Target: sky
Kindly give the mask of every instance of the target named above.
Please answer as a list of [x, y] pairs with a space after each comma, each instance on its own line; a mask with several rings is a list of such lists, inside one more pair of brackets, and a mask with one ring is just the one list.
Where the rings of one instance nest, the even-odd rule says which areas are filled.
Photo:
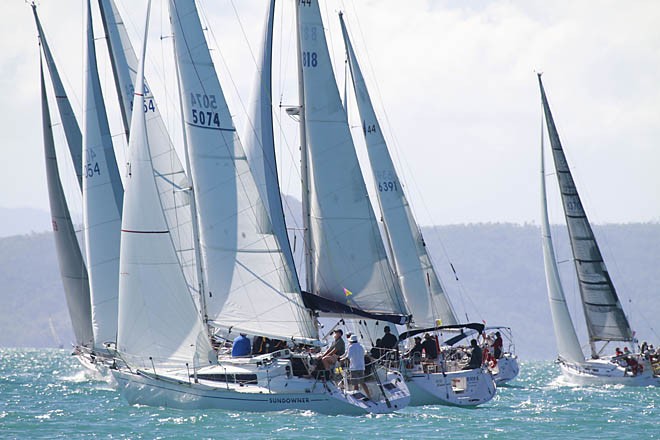
[[[539, 167], [542, 110], [535, 71], [541, 71], [553, 114], [588, 215], [596, 223], [660, 221], [660, 115], [657, 110], [660, 99], [660, 26], [660, 3], [653, 1], [526, 1], [330, 0], [321, 3], [340, 90], [344, 91], [344, 54], [336, 12], [343, 10], [379, 119], [419, 223], [428, 225], [476, 222], [540, 223]], [[0, 30], [0, 141], [3, 155], [0, 165], [0, 207], [49, 209], [42, 144], [37, 36], [30, 8], [23, 0], [2, 0], [4, 23]], [[201, 0], [201, 8], [217, 70], [238, 128], [248, 125], [247, 109], [267, 0]], [[297, 128], [279, 105], [297, 104], [295, 48], [292, 37], [292, 0], [285, 0], [277, 8], [273, 82], [278, 150], [283, 192], [299, 197], [297, 162]], [[38, 9], [50, 45], [77, 114], [82, 107], [83, 0], [40, 0]], [[178, 148], [181, 141], [171, 43], [165, 1], [154, 0], [148, 54], [147, 77]], [[98, 12], [94, 3], [98, 61], [119, 162], [125, 152], [114, 88]], [[144, 25], [145, 2], [134, 0], [116, 0], [136, 48]], [[353, 97], [348, 93], [349, 117], [360, 159], [366, 158]], [[561, 221], [561, 211], [552, 193], [551, 222]], [[554, 192], [557, 183], [551, 175], [547, 183]], [[62, 135], [55, 133], [63, 152]], [[363, 171], [370, 187], [370, 171]]]

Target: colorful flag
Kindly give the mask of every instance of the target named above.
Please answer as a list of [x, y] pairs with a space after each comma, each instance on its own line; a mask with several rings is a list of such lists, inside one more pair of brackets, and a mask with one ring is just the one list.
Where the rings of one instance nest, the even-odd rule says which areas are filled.
[[343, 289], [346, 297], [353, 295], [353, 293], [347, 289], [345, 288]]

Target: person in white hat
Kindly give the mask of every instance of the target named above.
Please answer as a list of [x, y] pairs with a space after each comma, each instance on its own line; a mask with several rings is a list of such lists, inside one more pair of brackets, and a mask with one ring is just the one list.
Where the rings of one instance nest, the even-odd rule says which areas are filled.
[[354, 334], [349, 337], [349, 345], [347, 351], [340, 359], [349, 361], [350, 382], [356, 391], [358, 390], [358, 385], [361, 384], [366, 395], [371, 400], [371, 396], [368, 387], [365, 381], [365, 349], [358, 341], [358, 336]]

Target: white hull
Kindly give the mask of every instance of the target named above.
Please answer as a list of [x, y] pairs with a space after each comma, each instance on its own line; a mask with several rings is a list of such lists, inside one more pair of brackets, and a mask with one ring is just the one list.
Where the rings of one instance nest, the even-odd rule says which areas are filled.
[[197, 383], [194, 376], [182, 371], [155, 374], [151, 371], [138, 370], [133, 372], [124, 369], [111, 371], [119, 385], [119, 391], [130, 405], [137, 404], [184, 409], [217, 409], [239, 411], [262, 412], [289, 410], [312, 411], [325, 414], [360, 415], [370, 413], [387, 413], [406, 407], [410, 401], [410, 393], [399, 372], [383, 373], [382, 388], [375, 383], [369, 383], [369, 389], [373, 400], [365, 397], [362, 390], [346, 392], [332, 382], [282, 373], [290, 370], [288, 360], [281, 359], [268, 366], [257, 365], [247, 359], [243, 362], [228, 363], [202, 368], [197, 371]]
[[417, 373], [411, 372], [406, 375], [406, 381], [411, 397], [410, 406], [430, 405], [476, 406], [490, 401], [496, 395], [496, 387], [491, 374], [481, 368], [473, 370], [465, 370], [443, 373]]
[[110, 368], [113, 363], [113, 358], [108, 354], [94, 354], [86, 348], [77, 347], [72, 354], [73, 354], [82, 366], [102, 379], [109, 382], [113, 382], [113, 377], [110, 371]]
[[636, 375], [632, 375], [629, 370], [605, 359], [599, 359], [597, 360], [591, 360], [578, 364], [568, 363], [561, 360], [559, 361], [562, 374], [568, 383], [579, 385], [616, 385], [639, 386], [660, 386], [660, 377], [654, 376], [650, 364], [644, 362], [644, 371]]
[[501, 358], [497, 360], [497, 363], [494, 368], [489, 368], [496, 384], [497, 385], [505, 384], [519, 375], [519, 369], [518, 358], [515, 354], [504, 353]]

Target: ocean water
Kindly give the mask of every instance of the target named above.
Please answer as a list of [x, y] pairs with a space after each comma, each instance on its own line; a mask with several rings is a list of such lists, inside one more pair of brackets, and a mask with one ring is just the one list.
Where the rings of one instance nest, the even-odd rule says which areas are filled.
[[595, 388], [567, 386], [557, 379], [560, 370], [551, 362], [522, 362], [520, 376], [508, 386], [501, 387], [496, 398], [489, 403], [474, 409], [435, 406], [408, 408], [391, 415], [353, 417], [290, 412], [276, 413], [242, 413], [212, 410], [204, 411], [185, 411], [127, 405], [109, 383], [87, 372], [66, 350], [0, 349], [0, 438], [40, 439], [45, 438], [120, 438], [143, 439], [165, 438], [324, 439], [420, 439], [433, 438], [460, 439], [481, 438], [532, 439], [551, 438], [574, 439], [645, 439], [660, 438], [660, 388], [637, 388], [616, 386]]

